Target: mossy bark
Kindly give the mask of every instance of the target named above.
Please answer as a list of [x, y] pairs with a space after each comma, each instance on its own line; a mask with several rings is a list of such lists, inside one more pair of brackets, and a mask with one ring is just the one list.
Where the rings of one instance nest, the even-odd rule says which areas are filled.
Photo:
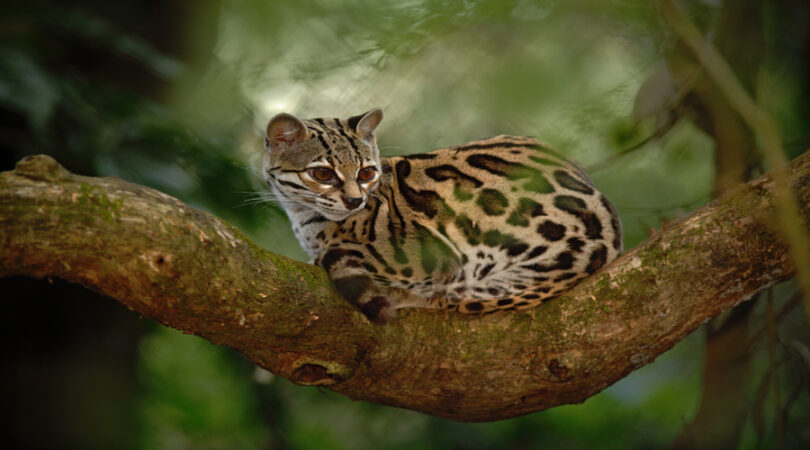
[[[14, 171], [0, 173], [0, 276], [57, 277], [88, 286], [161, 323], [236, 349], [258, 365], [300, 384], [326, 386], [352, 398], [413, 409], [458, 420], [479, 421], [503, 419], [567, 403], [581, 402], [658, 356], [710, 318], [750, 297], [756, 292], [793, 276], [796, 268], [774, 221], [773, 179], [766, 176], [741, 187], [660, 232], [566, 294], [532, 310], [479, 317], [421, 310], [401, 311], [399, 317], [385, 325], [373, 325], [338, 296], [322, 269], [263, 251], [232, 226], [160, 192], [113, 178], [89, 178], [70, 174], [46, 155], [24, 158]], [[810, 213], [810, 151], [790, 164], [788, 175], [806, 223]]]

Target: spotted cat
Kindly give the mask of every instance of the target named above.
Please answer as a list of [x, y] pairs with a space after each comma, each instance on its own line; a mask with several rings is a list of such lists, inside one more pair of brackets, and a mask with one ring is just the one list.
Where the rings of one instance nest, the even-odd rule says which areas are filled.
[[325, 268], [338, 291], [373, 320], [383, 322], [393, 317], [395, 309], [407, 307], [440, 308], [481, 314], [532, 307], [560, 293], [617, 257], [622, 248], [620, 225], [614, 208], [579, 167], [565, 160], [558, 153], [533, 138], [501, 136], [426, 153], [380, 158], [374, 131], [384, 116], [377, 108], [365, 114], [344, 119], [301, 120], [283, 112], [268, 122], [262, 175], [291, 220], [294, 233], [315, 264]]

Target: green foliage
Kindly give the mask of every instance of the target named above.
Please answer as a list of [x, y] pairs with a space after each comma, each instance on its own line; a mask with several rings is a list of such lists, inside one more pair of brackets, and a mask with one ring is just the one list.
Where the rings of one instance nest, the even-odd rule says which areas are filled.
[[163, 327], [154, 329], [140, 344], [138, 372], [141, 382], [141, 394], [136, 406], [138, 448], [249, 449], [262, 447], [268, 441], [268, 430], [264, 427], [258, 402], [246, 380], [250, 373], [227, 349], [215, 346], [202, 339]]

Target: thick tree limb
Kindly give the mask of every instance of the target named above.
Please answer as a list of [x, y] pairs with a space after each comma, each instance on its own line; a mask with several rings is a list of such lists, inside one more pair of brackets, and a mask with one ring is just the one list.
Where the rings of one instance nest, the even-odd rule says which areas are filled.
[[[768, 175], [743, 186], [662, 231], [568, 293], [528, 312], [502, 313], [480, 318], [444, 312], [407, 311], [385, 326], [374, 325], [335, 294], [323, 270], [267, 252], [253, 244], [236, 229], [165, 194], [113, 178], [91, 178], [72, 175], [47, 156], [36, 156], [20, 161], [15, 171], [0, 173], [0, 276], [58, 277], [91, 287], [162, 323], [236, 349], [256, 363], [299, 384], [322, 385], [357, 399], [403, 407], [460, 420], [483, 421], [512, 417], [562, 404], [581, 402], [655, 358], [708, 319], [750, 297], [753, 293], [791, 277], [796, 270], [774, 220], [774, 181]], [[806, 222], [810, 214], [810, 151], [790, 163], [787, 173]]]

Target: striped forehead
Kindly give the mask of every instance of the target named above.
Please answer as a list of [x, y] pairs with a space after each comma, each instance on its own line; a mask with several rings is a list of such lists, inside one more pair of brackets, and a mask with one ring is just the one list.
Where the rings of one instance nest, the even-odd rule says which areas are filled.
[[350, 129], [346, 123], [336, 119], [326, 119], [318, 118], [305, 121], [306, 126], [314, 135], [326, 151], [322, 159], [333, 165], [361, 165], [367, 161], [373, 161], [371, 151], [367, 146], [359, 144], [356, 133]]

